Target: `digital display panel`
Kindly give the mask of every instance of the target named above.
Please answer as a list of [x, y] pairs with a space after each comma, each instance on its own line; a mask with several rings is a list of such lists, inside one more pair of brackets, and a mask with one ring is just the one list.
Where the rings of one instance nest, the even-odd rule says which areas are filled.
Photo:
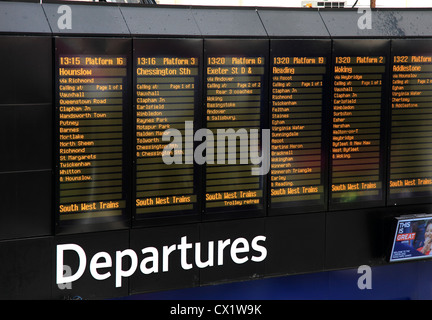
[[[287, 212], [291, 213], [315, 210], [324, 210], [326, 206], [326, 153], [327, 133], [325, 129], [326, 118], [325, 106], [328, 102], [329, 72], [331, 45], [330, 41], [322, 40], [271, 40], [271, 106], [271, 152], [270, 193], [271, 207], [272, 211]], [[280, 209], [289, 207], [289, 211]]]
[[248, 214], [264, 212], [265, 186], [265, 174], [253, 172], [261, 167], [265, 173], [265, 161], [260, 162], [257, 158], [265, 153], [260, 153], [262, 146], [262, 130], [268, 118], [264, 115], [267, 107], [267, 69], [269, 45], [267, 40], [235, 40], [213, 39], [205, 41], [205, 86], [206, 91], [205, 100], [205, 125], [207, 130], [206, 143], [205, 208], [207, 213], [221, 211], [226, 212], [248, 210]]
[[201, 99], [202, 51], [202, 40], [194, 39], [134, 39], [134, 59], [135, 81], [134, 85], [135, 115], [135, 142], [136, 161], [135, 170], [136, 186], [135, 215], [136, 219], [193, 213], [198, 213], [199, 205], [199, 166], [193, 161], [194, 143], [194, 134], [201, 125], [200, 117]]
[[390, 257], [390, 262], [405, 261], [409, 260], [431, 258], [432, 256], [432, 215], [428, 214], [424, 214], [420, 215], [415, 215], [397, 218], [397, 224]]
[[432, 51], [432, 40], [394, 40], [392, 47], [391, 126], [390, 152], [389, 171], [389, 192], [388, 203], [392, 205], [417, 202], [429, 202], [432, 195], [432, 151], [431, 147], [432, 137]]
[[386, 100], [386, 76], [389, 53], [389, 42], [382, 40], [360, 40], [355, 42], [339, 40], [334, 42], [333, 92], [332, 121], [330, 192], [330, 206], [339, 205], [349, 205], [356, 202], [356, 206], [371, 206], [376, 205], [384, 200], [383, 191], [383, 184], [385, 153], [384, 138], [385, 134], [383, 121], [387, 105]]
[[58, 230], [73, 230], [74, 226], [79, 225], [79, 231], [86, 230], [97, 223], [111, 223], [110, 228], [114, 226], [124, 226], [128, 218], [126, 213], [127, 199], [126, 193], [128, 174], [124, 167], [127, 156], [128, 137], [125, 133], [125, 124], [129, 99], [128, 87], [130, 42], [124, 40], [102, 39], [72, 39], [58, 38], [56, 42], [56, 90], [57, 164], [56, 177], [58, 189], [57, 218]]
[[[76, 225], [90, 227], [94, 224], [109, 223], [122, 227], [128, 222], [128, 205], [132, 204], [134, 219], [197, 216], [201, 213], [231, 213], [264, 214], [267, 203], [271, 213], [279, 214], [317, 211], [347, 207], [367, 207], [384, 205], [386, 191], [390, 205], [408, 203], [417, 199], [428, 202], [432, 188], [432, 171], [429, 165], [432, 154], [429, 149], [429, 95], [432, 78], [431, 42], [427, 40], [395, 40], [390, 56], [390, 40], [334, 40], [333, 51], [329, 40], [163, 39], [134, 39], [134, 54], [130, 57], [132, 42], [125, 39], [97, 39], [57, 38], [56, 43], [56, 207], [58, 228]], [[386, 128], [386, 117], [391, 115], [391, 128]], [[267, 142], [269, 165], [265, 164]], [[388, 168], [388, 181], [383, 182]]]

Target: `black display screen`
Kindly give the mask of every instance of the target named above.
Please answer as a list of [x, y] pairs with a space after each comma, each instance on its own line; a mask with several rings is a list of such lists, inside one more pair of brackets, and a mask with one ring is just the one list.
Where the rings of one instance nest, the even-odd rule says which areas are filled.
[[326, 126], [327, 118], [327, 111], [326, 106], [329, 100], [329, 70], [331, 62], [331, 42], [327, 40], [271, 40], [271, 70], [270, 74], [271, 92], [270, 100], [271, 128], [271, 170], [269, 179], [271, 208], [271, 212], [290, 213], [305, 212], [326, 209], [327, 177], [326, 171], [327, 165], [326, 146], [328, 142]]
[[385, 116], [387, 108], [387, 80], [390, 42], [386, 40], [335, 40], [333, 51], [333, 86], [331, 154], [330, 161], [330, 208], [346, 206], [374, 206], [383, 204], [385, 192], [384, 177], [385, 171]]
[[57, 226], [58, 231], [81, 231], [102, 228], [124, 227], [129, 219], [127, 207], [129, 202], [127, 194], [129, 187], [128, 181], [129, 137], [127, 132], [129, 100], [129, 77], [131, 46], [131, 41], [116, 39], [97, 39], [57, 38], [55, 42], [56, 136], [57, 149], [56, 158]]
[[134, 54], [135, 154], [135, 219], [141, 219], [155, 217], [174, 216], [178, 217], [184, 214], [198, 213], [200, 196], [199, 192], [200, 168], [193, 158], [194, 154], [194, 134], [201, 125], [201, 112], [202, 40], [196, 39], [134, 39]]
[[392, 205], [423, 202], [430, 202], [432, 191], [432, 150], [430, 146], [432, 139], [432, 105], [431, 101], [432, 95], [432, 40], [393, 40], [392, 45], [391, 110], [391, 118], [388, 203]]
[[205, 209], [207, 213], [215, 212], [246, 211], [250, 214], [256, 213], [264, 213], [265, 205], [265, 174], [260, 173], [268, 171], [269, 162], [263, 159], [270, 154], [262, 152], [263, 146], [262, 131], [267, 125], [267, 83], [269, 42], [265, 40], [210, 39], [204, 41], [205, 53], [205, 119], [204, 124], [207, 130], [205, 168]]

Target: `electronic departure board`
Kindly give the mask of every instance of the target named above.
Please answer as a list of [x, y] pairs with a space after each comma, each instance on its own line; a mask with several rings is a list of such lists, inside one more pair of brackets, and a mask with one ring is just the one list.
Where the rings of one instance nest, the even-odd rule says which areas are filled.
[[134, 69], [135, 139], [135, 219], [140, 219], [171, 216], [181, 217], [187, 214], [199, 214], [200, 190], [200, 167], [193, 159], [194, 147], [194, 134], [201, 125], [201, 93], [202, 61], [203, 41], [199, 39], [134, 39]]
[[[256, 174], [255, 170], [261, 169], [266, 173], [265, 155], [262, 151], [262, 129], [267, 127], [268, 116], [266, 116], [268, 91], [267, 72], [269, 45], [268, 40], [212, 39], [204, 41], [205, 53], [205, 103], [206, 107], [204, 125], [208, 131], [206, 135], [205, 198], [205, 209], [207, 213], [236, 211], [236, 216], [241, 211], [245, 210], [247, 215], [264, 214], [265, 204], [266, 181], [265, 174]], [[263, 161], [258, 161], [259, 155]]]
[[430, 202], [432, 191], [432, 151], [430, 147], [432, 139], [432, 40], [394, 40], [392, 45], [391, 130], [389, 172], [389, 192], [388, 202], [393, 205], [423, 201]]
[[334, 61], [333, 72], [332, 136], [331, 142], [330, 207], [348, 206], [354, 203], [356, 207], [383, 204], [384, 196], [385, 152], [385, 132], [384, 121], [387, 108], [386, 75], [389, 56], [390, 42], [385, 40], [356, 40], [355, 42], [347, 40], [334, 40], [333, 57]]
[[129, 149], [129, 140], [126, 123], [129, 112], [130, 94], [128, 90], [129, 66], [131, 51], [131, 42], [124, 39], [105, 39], [55, 38], [56, 56], [55, 66], [56, 86], [56, 106], [57, 148], [56, 162], [57, 200], [57, 231], [64, 232], [77, 230], [81, 231], [106, 228], [126, 227], [129, 219], [127, 207], [128, 202], [129, 176], [127, 168]]
[[271, 212], [294, 213], [326, 209], [327, 162], [326, 147], [328, 140], [326, 127], [327, 117], [326, 107], [329, 101], [329, 67], [331, 63], [331, 42], [327, 40], [271, 40], [271, 69], [270, 73], [271, 93], [270, 99], [271, 117], [271, 167], [269, 183], [270, 191], [270, 204]]

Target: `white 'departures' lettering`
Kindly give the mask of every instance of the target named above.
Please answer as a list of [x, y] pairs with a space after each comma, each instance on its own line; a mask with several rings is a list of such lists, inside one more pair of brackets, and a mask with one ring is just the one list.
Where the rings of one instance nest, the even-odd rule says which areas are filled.
[[[111, 277], [114, 270], [115, 275], [115, 287], [122, 287], [122, 279], [129, 277], [134, 274], [139, 267], [141, 273], [145, 275], [149, 274], [169, 271], [170, 255], [177, 251], [180, 253], [180, 264], [183, 270], [188, 270], [195, 267], [204, 268], [216, 266], [220, 266], [224, 264], [224, 252], [228, 252], [232, 261], [237, 264], [242, 264], [248, 261], [261, 262], [267, 257], [267, 249], [263, 244], [266, 240], [266, 236], [258, 235], [250, 241], [242, 237], [233, 240], [229, 239], [214, 241], [210, 241], [204, 245], [199, 242], [194, 243], [188, 242], [187, 236], [182, 236], [179, 243], [166, 246], [163, 246], [161, 250], [155, 247], [147, 247], [142, 249], [140, 254], [131, 249], [116, 251], [114, 261], [110, 254], [106, 252], [97, 252], [91, 259], [89, 265], [89, 271], [93, 278], [97, 280], [105, 280]], [[79, 279], [83, 275], [87, 268], [87, 257], [83, 248], [76, 244], [59, 244], [57, 247], [56, 270], [56, 284], [63, 284], [71, 283]], [[72, 274], [65, 276], [64, 271], [65, 252], [67, 252], [69, 258], [71, 254], [78, 257], [79, 265], [77, 270], [72, 270]], [[126, 261], [130, 262], [127, 269], [123, 269]], [[194, 258], [188, 259], [191, 252]], [[205, 249], [208, 252], [202, 253]]]

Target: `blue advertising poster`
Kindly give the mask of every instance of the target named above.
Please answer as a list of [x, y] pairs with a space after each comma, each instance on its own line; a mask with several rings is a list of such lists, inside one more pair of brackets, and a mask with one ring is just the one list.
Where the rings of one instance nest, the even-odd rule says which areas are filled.
[[397, 220], [397, 225], [390, 258], [390, 262], [427, 258], [432, 257], [432, 215], [417, 215], [409, 217], [402, 217]]

